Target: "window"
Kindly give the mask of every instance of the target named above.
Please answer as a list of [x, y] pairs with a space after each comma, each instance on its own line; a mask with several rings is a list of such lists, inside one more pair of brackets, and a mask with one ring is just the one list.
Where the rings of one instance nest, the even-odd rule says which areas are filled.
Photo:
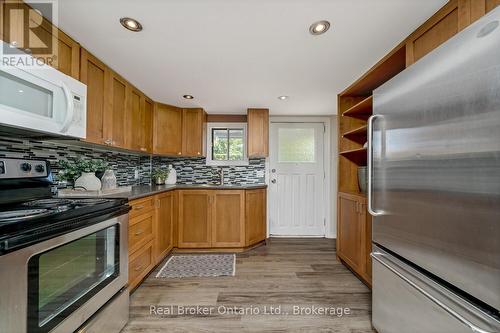
[[315, 163], [315, 132], [314, 128], [279, 128], [278, 133], [278, 140], [279, 144], [278, 155], [278, 159], [280, 163]]
[[246, 123], [209, 123], [207, 133], [207, 165], [248, 165], [248, 160], [246, 154]]

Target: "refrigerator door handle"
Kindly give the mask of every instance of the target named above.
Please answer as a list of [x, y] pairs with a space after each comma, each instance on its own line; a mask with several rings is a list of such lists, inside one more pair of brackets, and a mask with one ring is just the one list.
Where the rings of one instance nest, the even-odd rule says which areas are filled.
[[393, 273], [420, 293], [432, 302], [434, 303], [456, 319], [463, 324], [471, 329], [474, 333], [495, 333], [495, 332], [483, 330], [475, 325], [458, 313], [436, 298], [419, 286], [402, 274], [396, 269], [387, 263], [382, 258], [386, 256], [384, 253], [378, 252], [376, 251], [371, 253], [371, 257], [379, 263], [388, 269]]
[[368, 138], [368, 146], [367, 171], [368, 175], [367, 188], [367, 209], [370, 215], [375, 216], [379, 216], [384, 215], [384, 211], [374, 211], [372, 204], [372, 191], [373, 187], [372, 183], [373, 175], [373, 141], [372, 143], [373, 137], [373, 123], [376, 118], [382, 118], [382, 115], [376, 114], [369, 117], [368, 122], [367, 134]]

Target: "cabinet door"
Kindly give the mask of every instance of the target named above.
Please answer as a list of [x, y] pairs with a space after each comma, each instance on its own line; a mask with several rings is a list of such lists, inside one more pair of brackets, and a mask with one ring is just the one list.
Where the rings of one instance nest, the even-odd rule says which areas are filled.
[[406, 61], [408, 66], [414, 63], [456, 34], [468, 24], [467, 13], [469, 12], [467, 1], [451, 0], [440, 10], [408, 37], [406, 44]]
[[173, 247], [172, 238], [174, 215], [174, 192], [168, 192], [163, 194], [158, 195], [156, 199], [157, 201], [156, 225], [155, 232], [155, 252], [156, 262], [160, 262], [168, 253]]
[[269, 109], [249, 109], [247, 119], [248, 123], [247, 134], [248, 157], [267, 157], [269, 154]]
[[127, 82], [114, 72], [110, 71], [108, 78], [109, 83], [107, 97], [108, 101], [107, 119], [108, 121], [106, 126], [111, 129], [112, 137], [112, 145], [116, 147], [126, 148], [126, 122], [127, 100]]
[[141, 115], [142, 131], [142, 145], [140, 151], [152, 153], [153, 135], [153, 116], [154, 102], [150, 99], [143, 95], [142, 101], [142, 105], [141, 109], [142, 111]]
[[178, 232], [178, 246], [181, 248], [207, 248], [211, 247], [211, 198], [210, 191], [202, 190], [184, 190], [179, 192], [179, 209]]
[[245, 240], [245, 191], [219, 190], [221, 191], [213, 191], [212, 226], [212, 247], [220, 248], [227, 247], [240, 247], [244, 246]]
[[87, 132], [85, 141], [100, 144], [105, 144], [105, 142], [111, 140], [111, 135], [107, 130], [105, 126], [105, 109], [106, 94], [105, 96], [106, 77], [108, 69], [104, 64], [95, 57], [82, 48], [81, 57], [81, 81], [87, 85]]
[[363, 251], [365, 246], [364, 241], [364, 227], [359, 212], [360, 211], [359, 202], [353, 198], [343, 196], [339, 196], [339, 213], [338, 236], [338, 255], [354, 270], [359, 273], [364, 271], [364, 267], [365, 257]]
[[460, 0], [462, 1], [466, 1], [470, 3], [470, 19], [471, 23], [472, 23], [486, 14], [495, 8], [499, 5], [500, 5], [500, 0]]
[[142, 93], [133, 87], [129, 84], [127, 84], [127, 101], [126, 122], [127, 126], [126, 135], [126, 147], [132, 150], [141, 151], [141, 148], [145, 149], [142, 144], [143, 133], [142, 122], [142, 115], [143, 111], [141, 103]]
[[153, 152], [156, 154], [169, 155], [182, 155], [182, 109], [176, 107], [158, 103], [155, 103], [154, 118]]
[[205, 113], [203, 109], [183, 109], [183, 127], [182, 134], [183, 132], [182, 149], [182, 155], [187, 156], [200, 156], [204, 155], [204, 135], [205, 131], [204, 129], [206, 121]]
[[[27, 50], [28, 54], [33, 48], [41, 48], [52, 47], [52, 50], [45, 54], [32, 54], [36, 57], [38, 55], [47, 59], [45, 63], [74, 78], [79, 80], [80, 54], [80, 47], [81, 46], [36, 11], [31, 9], [29, 5], [24, 3], [20, 0], [14, 1], [1, 1], [2, 7], [1, 27], [2, 39], [7, 42], [14, 43], [21, 49]], [[57, 56], [51, 58], [51, 53]], [[26, 36], [28, 30], [30, 35]], [[26, 28], [28, 24], [30, 29]]]
[[250, 246], [266, 239], [267, 233], [267, 215], [266, 211], [267, 201], [266, 189], [259, 189], [257, 190], [247, 190], [245, 195], [246, 223], [246, 246]]

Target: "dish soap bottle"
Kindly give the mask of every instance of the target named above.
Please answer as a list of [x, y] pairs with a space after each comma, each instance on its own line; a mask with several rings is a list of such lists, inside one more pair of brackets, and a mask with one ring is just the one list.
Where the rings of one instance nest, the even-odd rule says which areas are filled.
[[176, 184], [177, 180], [177, 173], [175, 169], [174, 169], [172, 165], [168, 165], [168, 167], [169, 171], [168, 176], [165, 183], [171, 185]]

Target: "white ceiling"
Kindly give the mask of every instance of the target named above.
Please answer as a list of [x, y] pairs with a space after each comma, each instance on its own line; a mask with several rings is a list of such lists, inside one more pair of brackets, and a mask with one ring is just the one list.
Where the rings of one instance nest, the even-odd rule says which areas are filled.
[[[269, 107], [272, 115], [323, 115], [336, 113], [336, 96], [442, 6], [447, 0], [141, 0], [61, 0], [59, 4], [59, 26], [86, 48], [156, 101], [187, 107], [201, 106], [209, 113], [244, 113], [248, 107]], [[332, 27], [325, 35], [313, 36], [308, 33], [309, 24], [322, 19], [330, 20]], [[139, 33], [129, 32], [120, 26], [119, 18], [124, 16], [136, 18], [143, 24], [144, 30]], [[182, 99], [183, 94], [192, 94], [196, 98], [191, 101]], [[279, 95], [290, 95], [287, 101], [277, 100]]]

